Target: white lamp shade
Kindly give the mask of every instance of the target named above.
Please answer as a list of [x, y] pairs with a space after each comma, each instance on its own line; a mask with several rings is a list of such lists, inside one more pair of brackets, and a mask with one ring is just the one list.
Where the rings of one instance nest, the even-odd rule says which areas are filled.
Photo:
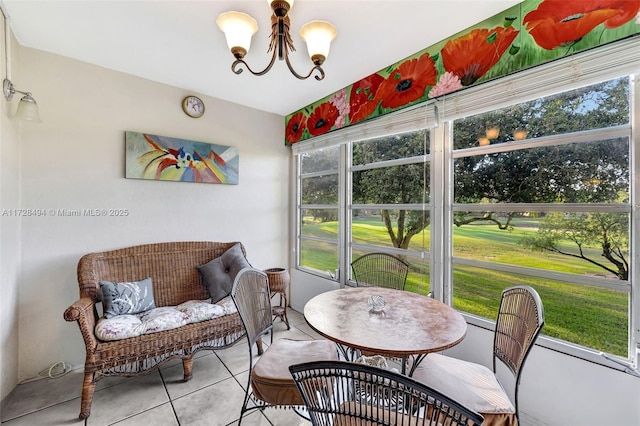
[[224, 32], [229, 49], [236, 47], [240, 47], [244, 49], [248, 52], [250, 47], [252, 37], [258, 30], [258, 25], [256, 20], [249, 15], [241, 12], [231, 11], [220, 14], [217, 19], [216, 22], [220, 30]]
[[39, 110], [36, 101], [29, 95], [25, 95], [20, 101], [17, 108], [16, 113], [14, 116], [17, 119], [28, 121], [35, 123], [42, 123], [42, 122], [39, 116]]
[[337, 28], [327, 21], [312, 21], [302, 26], [300, 30], [300, 35], [307, 44], [308, 52], [310, 57], [317, 55], [321, 55], [327, 58], [329, 54], [331, 41], [337, 36]]

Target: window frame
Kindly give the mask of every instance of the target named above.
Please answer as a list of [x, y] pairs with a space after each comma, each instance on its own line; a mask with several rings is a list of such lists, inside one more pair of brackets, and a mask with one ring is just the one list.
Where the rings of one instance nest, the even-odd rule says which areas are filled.
[[[424, 189], [429, 195], [429, 203], [423, 198], [421, 203], [397, 204], [371, 204], [353, 203], [352, 197], [346, 200], [345, 243], [345, 258], [348, 264], [348, 268], [345, 272], [345, 285], [355, 285], [355, 281], [351, 277], [350, 262], [354, 250], [364, 250], [368, 249], [414, 259], [422, 263], [429, 262], [429, 267], [431, 262], [431, 249], [413, 250], [364, 244], [352, 241], [353, 211], [363, 209], [380, 209], [418, 211], [427, 213], [430, 217], [430, 225], [422, 231], [431, 233], [433, 212], [432, 191], [430, 185]], [[426, 123], [432, 123], [430, 128], [421, 128], [417, 127], [406, 132], [400, 132], [404, 134], [414, 131], [420, 131], [425, 132], [425, 154], [389, 160], [384, 160], [363, 164], [353, 165], [353, 146], [357, 143], [366, 143], [374, 138], [355, 140], [345, 146], [349, 155], [346, 170], [348, 182], [348, 189], [347, 196], [353, 194], [353, 174], [356, 172], [397, 166], [418, 164], [429, 168], [429, 184], [433, 174], [431, 164], [431, 130], [435, 124], [435, 120], [430, 122], [427, 119]], [[429, 279], [428, 286], [431, 294], [431, 280]], [[385, 136], [392, 136], [398, 133]]]
[[[296, 208], [295, 215], [296, 221], [294, 226], [296, 237], [295, 245], [296, 261], [296, 269], [318, 276], [331, 279], [337, 281], [341, 280], [338, 272], [342, 270], [342, 244], [344, 232], [344, 202], [346, 191], [344, 183], [344, 173], [341, 171], [344, 166], [344, 147], [340, 146], [338, 153], [338, 167], [306, 173], [302, 173], [302, 155], [295, 156], [296, 181]], [[301, 226], [302, 222], [302, 211], [306, 209], [337, 209], [339, 225], [338, 230], [337, 241], [327, 238], [308, 236], [303, 235]], [[320, 177], [331, 175], [338, 175], [338, 204], [303, 204], [301, 200], [302, 194], [303, 180], [308, 178]], [[302, 241], [315, 241], [335, 245], [338, 257], [337, 273], [329, 270], [323, 271], [307, 266], [301, 264]], [[331, 146], [324, 146], [315, 150], [310, 150], [305, 152], [312, 152], [329, 147]]]
[[[300, 266], [300, 163], [298, 154], [327, 146], [340, 145], [339, 193], [339, 270], [345, 272], [334, 278], [341, 286], [350, 285], [349, 276], [351, 249], [369, 247], [351, 242], [351, 212], [363, 207], [416, 208], [416, 205], [372, 205], [352, 204], [350, 198], [352, 191], [351, 175], [353, 171], [412, 162], [412, 157], [365, 165], [351, 166], [351, 143], [418, 129], [429, 130], [430, 148], [422, 160], [430, 165], [430, 201], [419, 206], [431, 214], [429, 252], [408, 253], [428, 263], [431, 296], [452, 305], [453, 267], [457, 264], [486, 267], [482, 260], [453, 259], [453, 211], [480, 211], [554, 211], [617, 212], [630, 214], [629, 265], [629, 280], [625, 282], [605, 278], [587, 277], [580, 283], [629, 292], [628, 324], [629, 328], [628, 358], [624, 359], [566, 341], [543, 335], [536, 341], [537, 345], [591, 362], [639, 376], [640, 352], [640, 286], [635, 276], [640, 263], [637, 249], [640, 245], [640, 189], [639, 181], [640, 163], [637, 147], [640, 142], [640, 72], [636, 65], [640, 59], [640, 37], [627, 39], [497, 79], [366, 122], [310, 139], [293, 145], [296, 185], [295, 192], [295, 267], [302, 271], [318, 275], [318, 271]], [[629, 136], [630, 200], [628, 204], [502, 204], [475, 206], [471, 204], [457, 204], [453, 202], [453, 161], [464, 156], [559, 145], [583, 141], [604, 140]], [[521, 141], [453, 150], [452, 122], [456, 119], [492, 110], [624, 76], [630, 76], [630, 122], [626, 125], [542, 137], [525, 142]], [[541, 270], [514, 265], [498, 265], [491, 263], [491, 269], [576, 283], [567, 273]], [[491, 331], [495, 329], [495, 321], [461, 312], [469, 324]], [[394, 252], [393, 248], [384, 251]]]

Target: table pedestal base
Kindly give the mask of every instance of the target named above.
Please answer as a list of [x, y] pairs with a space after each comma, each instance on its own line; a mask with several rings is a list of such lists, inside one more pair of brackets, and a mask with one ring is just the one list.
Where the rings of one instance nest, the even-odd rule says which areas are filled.
[[[416, 369], [427, 355], [428, 354], [419, 354], [417, 355], [403, 356], [399, 358], [401, 361], [401, 373], [410, 377], [412, 377]], [[342, 358], [347, 361], [354, 362], [363, 355], [361, 351], [338, 343], [336, 345]], [[387, 358], [391, 358], [398, 359], [398, 357], [388, 357], [383, 354], [381, 355]], [[377, 355], [373, 353], [367, 353], [366, 356]], [[406, 372], [408, 367], [408, 373]]]

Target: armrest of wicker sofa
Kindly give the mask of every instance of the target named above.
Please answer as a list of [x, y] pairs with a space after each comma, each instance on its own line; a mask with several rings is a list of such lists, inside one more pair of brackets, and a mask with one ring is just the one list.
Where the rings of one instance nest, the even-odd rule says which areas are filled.
[[94, 333], [96, 323], [95, 310], [95, 301], [88, 297], [83, 297], [75, 302], [69, 307], [65, 311], [63, 316], [66, 321], [77, 321], [81, 331], [87, 350], [94, 350], [97, 346], [97, 340]]

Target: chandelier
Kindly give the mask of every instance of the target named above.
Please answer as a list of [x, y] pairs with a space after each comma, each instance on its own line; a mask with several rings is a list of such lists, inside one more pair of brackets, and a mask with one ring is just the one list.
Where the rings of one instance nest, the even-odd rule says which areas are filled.
[[272, 9], [270, 45], [267, 52], [273, 52], [269, 64], [261, 71], [256, 72], [251, 69], [244, 59], [249, 50], [252, 36], [258, 31], [257, 21], [246, 13], [231, 11], [220, 14], [216, 21], [219, 28], [225, 35], [228, 46], [235, 58], [231, 68], [234, 73], [239, 74], [243, 72], [243, 68], [238, 66], [244, 65], [248, 71], [257, 76], [264, 75], [271, 69], [277, 58], [285, 61], [292, 74], [299, 79], [307, 79], [316, 71], [315, 80], [323, 80], [325, 74], [322, 66], [328, 55], [331, 42], [337, 34], [337, 30], [331, 23], [324, 21], [313, 21], [301, 26], [300, 35], [307, 45], [309, 55], [314, 65], [306, 76], [296, 73], [289, 60], [289, 51], [295, 51], [292, 39], [289, 32], [290, 24], [288, 13], [295, 0], [266, 0]]

